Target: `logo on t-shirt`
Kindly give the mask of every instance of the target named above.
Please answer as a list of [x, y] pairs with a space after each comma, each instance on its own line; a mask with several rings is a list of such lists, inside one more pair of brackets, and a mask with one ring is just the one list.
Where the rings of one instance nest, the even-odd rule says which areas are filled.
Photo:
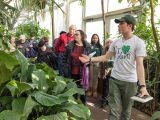
[[130, 45], [123, 45], [122, 48], [118, 48], [118, 53], [117, 51], [118, 57], [116, 58], [121, 59], [130, 59]]
[[123, 53], [126, 54], [129, 52], [130, 48], [130, 46], [128, 45], [123, 45], [122, 50]]

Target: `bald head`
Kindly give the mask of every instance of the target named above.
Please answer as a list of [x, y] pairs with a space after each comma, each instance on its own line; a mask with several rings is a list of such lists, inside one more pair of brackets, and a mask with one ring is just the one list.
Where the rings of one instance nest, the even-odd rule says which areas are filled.
[[75, 32], [77, 29], [76, 25], [70, 25], [69, 29], [69, 33], [72, 37], [75, 33]]
[[110, 39], [109, 39], [105, 41], [105, 46], [109, 48], [111, 44], [113, 41]]

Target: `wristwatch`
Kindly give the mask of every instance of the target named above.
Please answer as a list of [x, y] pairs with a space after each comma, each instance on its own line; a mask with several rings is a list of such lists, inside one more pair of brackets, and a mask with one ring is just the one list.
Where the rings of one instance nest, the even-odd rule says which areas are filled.
[[140, 90], [141, 88], [146, 87], [146, 85], [139, 85]]

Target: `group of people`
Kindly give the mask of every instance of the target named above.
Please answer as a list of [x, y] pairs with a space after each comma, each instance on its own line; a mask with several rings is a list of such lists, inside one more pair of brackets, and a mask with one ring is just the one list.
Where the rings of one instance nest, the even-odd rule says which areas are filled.
[[55, 69], [55, 63], [56, 65], [55, 61], [57, 58], [57, 57], [54, 51], [49, 45], [48, 42], [49, 42], [49, 38], [45, 36], [41, 38], [41, 40], [40, 41], [36, 40], [34, 34], [31, 34], [30, 37], [30, 39], [26, 39], [26, 36], [24, 35], [20, 35], [19, 40], [15, 41], [15, 37], [13, 36], [12, 35], [9, 39], [9, 52], [13, 52], [17, 49], [16, 48], [21, 51], [23, 55], [27, 58], [35, 58], [35, 63], [44, 62], [52, 68]]
[[[100, 75], [99, 77], [105, 79], [106, 79], [106, 77], [104, 76], [108, 75], [107, 77], [108, 80], [109, 75], [105, 73], [106, 69], [107, 68], [103, 68], [104, 65], [103, 64], [100, 68], [100, 64], [98, 63], [86, 64], [86, 69], [84, 69], [84, 65], [79, 59], [82, 53], [88, 55], [94, 52], [95, 52], [94, 56], [98, 56], [102, 55], [103, 51], [103, 49], [108, 49], [109, 45], [110, 46], [111, 40], [107, 40], [105, 47], [105, 48], [100, 44], [100, 40], [98, 34], [94, 34], [92, 35], [90, 43], [86, 41], [86, 34], [81, 30], [77, 30], [76, 26], [75, 25], [71, 25], [69, 28], [69, 32], [67, 33], [63, 31], [60, 34], [60, 36], [55, 43], [54, 47], [58, 57], [58, 67], [59, 75], [69, 78], [74, 79], [78, 87], [82, 88], [84, 89], [86, 93], [85, 95], [75, 95], [78, 100], [79, 98], [85, 105], [86, 101], [86, 95], [89, 96], [97, 97], [98, 77], [98, 75]], [[108, 92], [105, 92], [103, 96], [104, 96], [103, 103], [102, 103], [104, 106], [104, 102], [107, 103], [107, 100]], [[89, 82], [88, 83], [87, 85], [83, 85], [83, 82], [81, 82], [85, 80]], [[103, 87], [104, 92], [105, 91], [109, 88], [106, 87], [109, 85]], [[103, 75], [99, 72], [103, 71], [104, 71], [104, 75]], [[108, 83], [104, 83], [105, 85]], [[105, 80], [103, 81], [106, 82]], [[86, 71], [86, 75], [85, 73]]]
[[[74, 98], [79, 99], [85, 104], [86, 102], [86, 95], [96, 97], [97, 95], [98, 77], [103, 79], [102, 94], [102, 107], [108, 103], [110, 109], [109, 116], [109, 120], [130, 120], [131, 114], [131, 109], [134, 101], [130, 98], [137, 93], [137, 83], [138, 81], [139, 91], [141, 94], [140, 98], [145, 95], [149, 95], [146, 88], [145, 78], [144, 71], [143, 60], [146, 55], [146, 51], [145, 46], [143, 40], [133, 34], [133, 32], [136, 22], [134, 17], [130, 15], [126, 15], [119, 19], [115, 19], [115, 23], [119, 23], [118, 27], [119, 33], [123, 36], [114, 41], [106, 40], [104, 48], [100, 43], [98, 34], [93, 34], [91, 38], [91, 43], [87, 42], [86, 38], [86, 34], [82, 30], [78, 30], [74, 24], [69, 27], [69, 32], [67, 33], [63, 31], [60, 33], [60, 37], [54, 43], [53, 48], [54, 52], [48, 47], [47, 42], [44, 38], [38, 43], [35, 41], [33, 36], [31, 36], [31, 40], [26, 45], [25, 37], [21, 35], [19, 43], [16, 44], [17, 48], [22, 49], [22, 53], [27, 57], [31, 57], [37, 54], [37, 60], [40, 62], [45, 62], [54, 69], [53, 63], [57, 60], [59, 75], [69, 78], [73, 78], [77, 85], [77, 86], [84, 89], [85, 93], [84, 95], [80, 95], [76, 94]], [[94, 57], [89, 55], [94, 52], [95, 52]], [[12, 52], [15, 48], [11, 47]], [[31, 53], [32, 50], [36, 52]], [[49, 61], [44, 60], [47, 58]], [[13, 40], [14, 38], [10, 39]], [[12, 44], [12, 42], [9, 43]]]

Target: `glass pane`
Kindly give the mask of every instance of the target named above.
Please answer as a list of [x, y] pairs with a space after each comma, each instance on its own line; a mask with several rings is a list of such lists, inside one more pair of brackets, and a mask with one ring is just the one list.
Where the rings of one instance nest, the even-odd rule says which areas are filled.
[[[86, 9], [85, 16], [89, 16], [97, 14], [101, 14], [102, 13], [101, 4], [101, 0], [86, 0]], [[107, 10], [107, 0], [104, 0], [104, 8], [106, 12]]]
[[[40, 27], [44, 28], [49, 30], [50, 32], [51, 33], [52, 29], [51, 17], [49, 12], [46, 12], [45, 15], [44, 19], [40, 16], [37, 17], [37, 19], [39, 23]], [[52, 45], [52, 35], [51, 37], [52, 33], [51, 35], [50, 33], [49, 40], [49, 45]], [[41, 38], [40, 37], [40, 39], [41, 39]]]
[[72, 2], [70, 5], [70, 19], [69, 24], [72, 25], [70, 24], [75, 24], [79, 30], [80, 29], [82, 28], [82, 7], [79, 3], [79, 1], [75, 1], [77, 2]]
[[[59, 35], [60, 31], [64, 30], [63, 31], [65, 30], [64, 20], [65, 18], [62, 11], [60, 9], [56, 9], [55, 11], [54, 9], [54, 15], [55, 25], [54, 23], [55, 27], [54, 29], [55, 33], [55, 38], [59, 37]], [[65, 6], [61, 7], [64, 11], [64, 7]], [[66, 30], [66, 32], [67, 32], [67, 31]]]
[[110, 38], [114, 40], [115, 39], [117, 38], [119, 34], [118, 29], [118, 24], [115, 23], [113, 18], [112, 20], [111, 18], [110, 23], [110, 31], [109, 35], [110, 33]]
[[[121, 9], [127, 8], [132, 6], [132, 4], [130, 4], [126, 1], [128, 0], [124, 0], [120, 3], [119, 4], [118, 0], [109, 0], [108, 12]], [[141, 4], [138, 2], [137, 1], [136, 6]]]
[[90, 44], [91, 40], [91, 36], [95, 33], [99, 35], [100, 41], [103, 46], [103, 22], [101, 21], [96, 21], [94, 22], [87, 22], [86, 24], [86, 28], [87, 40]]
[[60, 4], [64, 3], [64, 0], [53, 0], [57, 3]]

